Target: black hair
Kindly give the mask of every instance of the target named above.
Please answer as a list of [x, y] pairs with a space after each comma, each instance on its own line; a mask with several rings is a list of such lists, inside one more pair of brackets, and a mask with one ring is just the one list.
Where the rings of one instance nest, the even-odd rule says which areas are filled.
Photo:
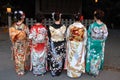
[[35, 16], [36, 21], [42, 23], [43, 19], [45, 18], [43, 14], [41, 13], [37, 13]]
[[14, 16], [13, 14], [14, 18], [14, 21], [17, 22], [20, 20], [23, 20], [21, 19], [25, 18], [25, 13], [24, 15], [23, 11], [21, 11], [17, 10], [19, 11], [14, 11]]
[[100, 19], [102, 22], [104, 15], [104, 11], [100, 10], [101, 9], [96, 9], [98, 10], [94, 11], [94, 17], [96, 17], [96, 19]]
[[57, 12], [55, 12], [53, 16], [53, 18], [56, 22], [57, 21], [61, 19], [61, 13]]
[[73, 16], [75, 20], [76, 21], [80, 21], [81, 15], [79, 12], [77, 14], [76, 12]]

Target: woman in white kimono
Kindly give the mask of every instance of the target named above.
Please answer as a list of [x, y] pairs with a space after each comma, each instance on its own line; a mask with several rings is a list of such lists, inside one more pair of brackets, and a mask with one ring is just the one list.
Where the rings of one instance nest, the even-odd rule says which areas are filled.
[[85, 26], [81, 24], [80, 19], [81, 16], [80, 13], [78, 13], [74, 15], [75, 22], [68, 27], [67, 32], [67, 37], [66, 35], [67, 43], [67, 55], [66, 60], [67, 60], [66, 62], [67, 66], [66, 64], [67, 68], [67, 75], [72, 78], [76, 78], [80, 77], [82, 73], [85, 73], [85, 61], [86, 47], [85, 48], [86, 44], [87, 37], [86, 33], [87, 34]]

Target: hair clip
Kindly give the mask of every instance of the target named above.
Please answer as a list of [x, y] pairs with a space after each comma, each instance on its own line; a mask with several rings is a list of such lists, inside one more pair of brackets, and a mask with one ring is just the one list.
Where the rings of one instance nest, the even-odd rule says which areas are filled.
[[14, 14], [17, 14], [17, 11], [14, 11]]
[[19, 12], [22, 16], [24, 14], [23, 11], [19, 11]]
[[61, 20], [62, 13], [61, 14], [60, 12], [59, 17]]
[[52, 18], [54, 19], [55, 12], [52, 13]]

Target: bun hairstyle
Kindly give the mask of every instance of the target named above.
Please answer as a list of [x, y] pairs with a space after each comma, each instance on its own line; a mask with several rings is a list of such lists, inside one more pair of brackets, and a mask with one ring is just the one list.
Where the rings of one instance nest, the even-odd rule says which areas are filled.
[[53, 12], [52, 15], [53, 20], [57, 21], [61, 19], [62, 14], [58, 12]]
[[23, 11], [14, 11], [14, 19], [17, 23], [20, 19], [21, 20], [25, 18], [25, 15]]
[[41, 13], [37, 13], [35, 16], [36, 21], [42, 23], [42, 22], [45, 18], [43, 14]]
[[73, 15], [76, 22], [77, 21], [81, 21], [81, 16], [82, 16], [79, 12], [77, 13], [76, 13]]
[[94, 17], [97, 19], [103, 20], [104, 14], [104, 12], [103, 11], [98, 9], [99, 10], [94, 11]]

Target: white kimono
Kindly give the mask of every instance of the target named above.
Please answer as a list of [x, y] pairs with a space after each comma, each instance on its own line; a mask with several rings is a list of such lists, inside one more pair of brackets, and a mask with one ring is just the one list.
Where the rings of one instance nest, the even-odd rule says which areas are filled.
[[66, 56], [67, 63], [66, 61], [67, 65], [66, 64], [67, 68], [66, 66], [67, 69], [67, 74], [69, 77], [76, 78], [81, 76], [81, 73], [85, 73], [85, 60], [86, 48], [87, 32], [85, 27], [79, 22], [74, 22], [73, 24], [68, 27], [67, 32], [67, 37], [66, 35], [67, 43], [67, 58]]

